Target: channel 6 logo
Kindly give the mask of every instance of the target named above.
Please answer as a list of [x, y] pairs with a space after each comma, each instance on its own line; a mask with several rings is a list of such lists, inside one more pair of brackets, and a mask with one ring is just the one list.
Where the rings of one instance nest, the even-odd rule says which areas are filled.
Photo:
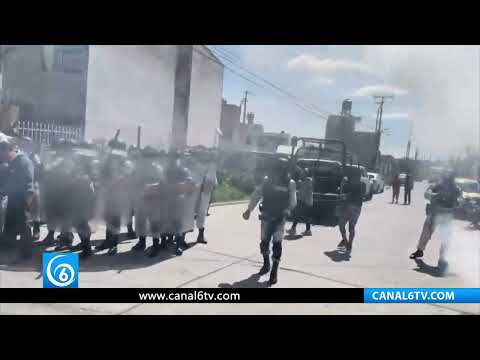
[[42, 268], [43, 288], [78, 288], [78, 253], [66, 253], [50, 252], [48, 253], [43, 253], [43, 264]]

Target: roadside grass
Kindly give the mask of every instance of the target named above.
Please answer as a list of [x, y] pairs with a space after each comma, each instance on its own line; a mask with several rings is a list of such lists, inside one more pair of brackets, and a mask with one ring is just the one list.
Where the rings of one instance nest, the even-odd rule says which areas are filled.
[[213, 194], [212, 202], [222, 202], [235, 201], [247, 199], [250, 194], [242, 190], [228, 181], [224, 181], [221, 185], [217, 186]]

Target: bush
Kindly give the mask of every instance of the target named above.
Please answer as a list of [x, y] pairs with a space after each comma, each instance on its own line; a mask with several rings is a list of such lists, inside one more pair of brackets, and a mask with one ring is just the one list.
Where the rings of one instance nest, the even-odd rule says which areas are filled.
[[242, 200], [246, 199], [249, 195], [249, 193], [243, 191], [234, 185], [229, 182], [228, 180], [224, 180], [220, 185], [216, 187], [212, 197], [212, 202], [222, 202]]

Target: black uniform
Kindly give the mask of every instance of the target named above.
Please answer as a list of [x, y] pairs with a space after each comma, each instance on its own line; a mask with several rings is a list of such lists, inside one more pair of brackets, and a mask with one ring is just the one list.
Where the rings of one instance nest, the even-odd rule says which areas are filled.
[[32, 237], [31, 230], [28, 224], [30, 210], [26, 201], [30, 200], [34, 193], [34, 185], [33, 181], [34, 173], [33, 164], [27, 155], [19, 152], [14, 159], [9, 165], [9, 171], [4, 189], [4, 195], [8, 196], [8, 200], [5, 217], [4, 236], [4, 240], [7, 245], [14, 245], [17, 235], [20, 235], [20, 248], [22, 256], [27, 258], [31, 257], [32, 251]]
[[270, 252], [269, 247], [271, 241], [273, 244], [273, 266], [270, 274], [270, 278], [269, 282], [274, 285], [277, 281], [277, 272], [282, 253], [282, 242], [284, 235], [284, 231], [286, 216], [294, 209], [297, 204], [296, 197], [296, 186], [293, 180], [282, 179], [279, 175], [276, 180], [267, 176], [259, 187], [255, 191], [252, 195], [248, 208], [244, 216], [247, 220], [261, 198], [262, 199], [260, 220], [261, 220], [261, 235], [260, 250], [264, 260], [264, 264], [259, 273], [261, 275], [266, 274], [270, 269]]

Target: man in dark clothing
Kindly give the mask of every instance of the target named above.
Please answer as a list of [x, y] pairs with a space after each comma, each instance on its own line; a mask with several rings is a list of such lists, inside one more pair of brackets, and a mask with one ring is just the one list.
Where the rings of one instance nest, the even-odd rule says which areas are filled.
[[264, 260], [262, 268], [260, 270], [259, 275], [264, 275], [270, 271], [270, 243], [272, 243], [273, 257], [272, 255], [273, 264], [270, 274], [269, 283], [272, 285], [277, 283], [277, 276], [279, 264], [282, 253], [282, 241], [284, 234], [284, 228], [286, 219], [289, 214], [297, 205], [296, 192], [296, 185], [295, 181], [291, 179], [286, 162], [280, 160], [264, 179], [263, 183], [257, 187], [251, 196], [247, 209], [242, 215], [245, 220], [249, 219], [251, 213], [262, 199], [260, 221], [261, 219], [261, 233], [260, 250]]
[[411, 175], [408, 172], [406, 175], [404, 187], [404, 205], [410, 205], [411, 199], [412, 181]]
[[400, 175], [396, 174], [393, 179], [392, 182], [392, 204], [394, 203], [398, 204], [398, 200], [400, 192], [401, 183], [400, 182], [399, 176]]
[[14, 245], [16, 240], [17, 235], [20, 235], [20, 252], [23, 258], [31, 258], [32, 254], [32, 237], [31, 230], [28, 224], [28, 218], [34, 194], [34, 170], [33, 165], [28, 156], [18, 151], [10, 138], [3, 136], [0, 140], [0, 161], [9, 163], [10, 169], [3, 192], [8, 198], [3, 236], [3, 240], [6, 245]]
[[[339, 227], [342, 239], [338, 246], [339, 247], [345, 247], [347, 251], [351, 251], [353, 242], [355, 235], [355, 227], [361, 213], [363, 202], [363, 195], [365, 192], [365, 184], [360, 181], [360, 173], [356, 174], [352, 174], [350, 178], [345, 177], [342, 183], [341, 192], [347, 195], [346, 202], [342, 207], [339, 222]], [[348, 223], [349, 236], [347, 240], [346, 225]]]
[[461, 191], [455, 183], [455, 173], [450, 173], [438, 184], [430, 187], [425, 194], [425, 198], [431, 201], [427, 206], [427, 214], [418, 243], [416, 251], [410, 255], [410, 259], [422, 258], [424, 251], [435, 230], [440, 227], [441, 242], [440, 253], [438, 264], [440, 270], [445, 270], [448, 263], [446, 259], [447, 252], [450, 242], [452, 236], [451, 231], [451, 225], [455, 208], [458, 206], [458, 198], [461, 194]]

